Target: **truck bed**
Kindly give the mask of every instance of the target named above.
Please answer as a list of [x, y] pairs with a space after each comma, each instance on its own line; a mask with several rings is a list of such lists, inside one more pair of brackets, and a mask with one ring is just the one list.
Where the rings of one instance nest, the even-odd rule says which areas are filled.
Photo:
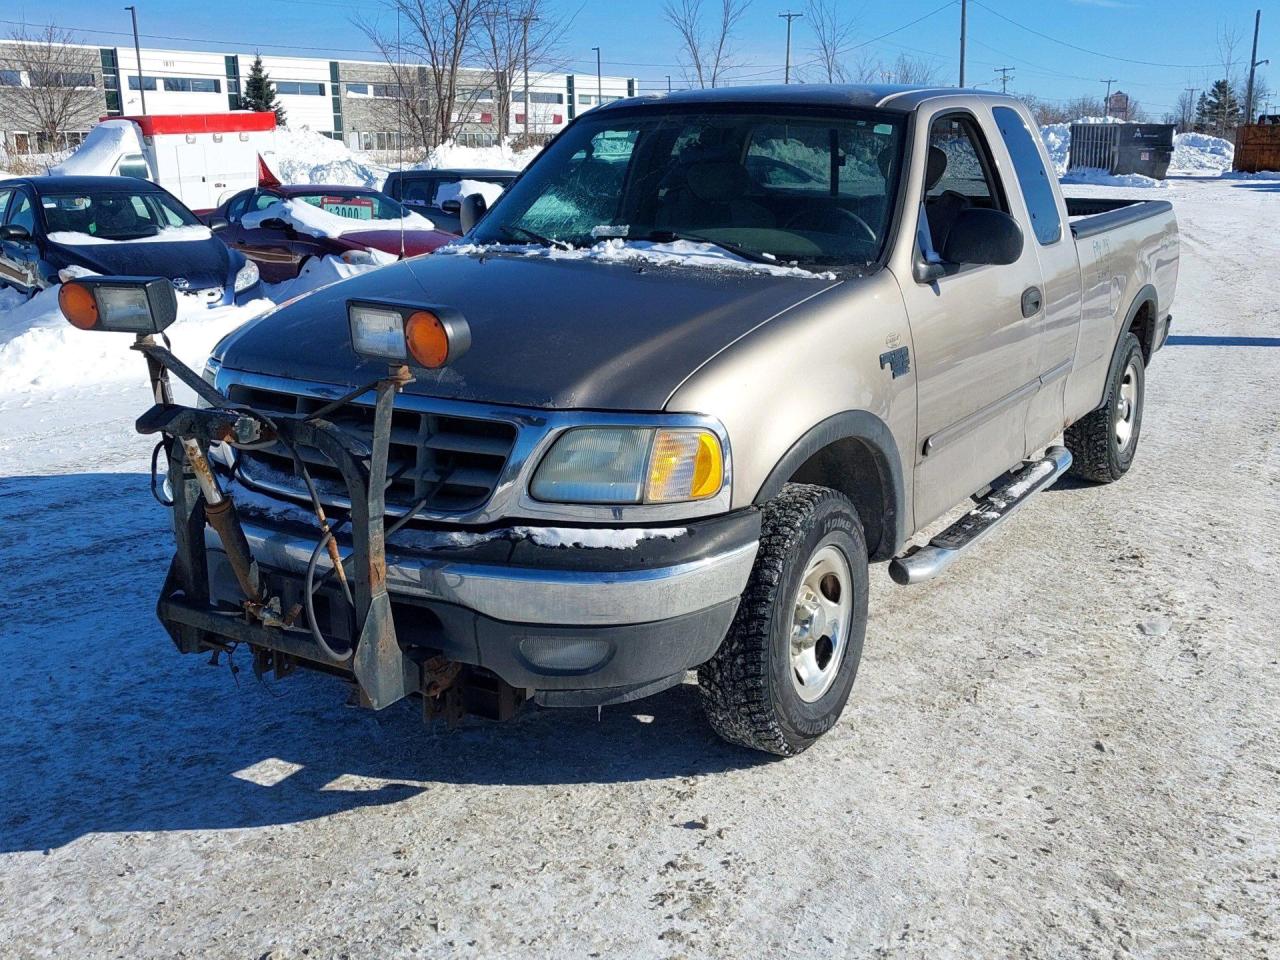
[[1072, 232], [1076, 239], [1083, 239], [1125, 225], [1172, 212], [1172, 205], [1166, 200], [1139, 200], [1119, 198], [1076, 198], [1064, 197]]

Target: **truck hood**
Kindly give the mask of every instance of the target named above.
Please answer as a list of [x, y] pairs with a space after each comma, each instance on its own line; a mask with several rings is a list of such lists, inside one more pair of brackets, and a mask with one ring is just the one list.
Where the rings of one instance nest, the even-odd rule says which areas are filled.
[[49, 242], [50, 260], [59, 268], [74, 264], [104, 275], [157, 276], [188, 281], [186, 289], [195, 290], [227, 285], [231, 277], [233, 262], [241, 260], [241, 255], [234, 254], [217, 237], [206, 240], [163, 242], [109, 242], [80, 245]]
[[472, 343], [467, 352], [444, 370], [420, 372], [408, 392], [432, 397], [549, 408], [660, 410], [685, 378], [727, 345], [775, 316], [837, 285], [839, 281], [710, 268], [644, 265], [502, 254], [487, 255], [438, 255], [394, 264], [316, 291], [242, 327], [220, 343], [213, 354], [229, 369], [352, 386], [375, 379], [386, 371], [385, 364], [360, 358], [350, 348], [346, 300], [380, 300], [420, 306], [448, 306], [459, 310], [470, 324]]

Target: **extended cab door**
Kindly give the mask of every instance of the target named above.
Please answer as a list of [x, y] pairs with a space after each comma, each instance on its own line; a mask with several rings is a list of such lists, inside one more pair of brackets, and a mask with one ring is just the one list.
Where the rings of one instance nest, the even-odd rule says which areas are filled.
[[[1034, 243], [1024, 242], [1019, 260], [1009, 265], [943, 265], [942, 276], [923, 282], [910, 275], [899, 278], [911, 325], [918, 388], [918, 424], [914, 492], [917, 528], [927, 524], [1016, 464], [1024, 455], [1027, 412], [1039, 385], [1040, 309], [1035, 303], [1043, 285]], [[966, 109], [920, 106], [915, 134], [913, 174], [917, 181], [907, 195], [918, 203], [905, 211], [906, 225], [916, 225], [916, 258], [939, 260], [951, 228], [966, 209], [977, 207], [1013, 213], [1008, 196], [1018, 188], [999, 174], [990, 144], [999, 135], [991, 121]]]

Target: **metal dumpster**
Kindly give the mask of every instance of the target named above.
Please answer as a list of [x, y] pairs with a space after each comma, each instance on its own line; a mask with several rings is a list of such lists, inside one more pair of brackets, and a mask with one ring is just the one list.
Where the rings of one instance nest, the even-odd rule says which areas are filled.
[[1156, 179], [1164, 179], [1171, 161], [1175, 126], [1170, 124], [1127, 123], [1071, 124], [1069, 169], [1084, 168], [1100, 169], [1114, 175], [1139, 174]]

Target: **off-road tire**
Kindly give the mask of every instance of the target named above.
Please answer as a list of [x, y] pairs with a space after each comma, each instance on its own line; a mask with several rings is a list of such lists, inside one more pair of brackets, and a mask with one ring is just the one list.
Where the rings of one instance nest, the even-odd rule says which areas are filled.
[[[724, 739], [743, 746], [783, 756], [793, 756], [805, 750], [836, 723], [849, 696], [861, 657], [867, 617], [868, 563], [863, 526], [850, 499], [832, 489], [815, 485], [789, 484], [764, 509], [760, 546], [750, 579], [730, 628], [716, 655], [698, 669], [704, 711], [713, 729]], [[829, 543], [839, 547], [848, 562], [853, 594], [851, 620], [837, 675], [825, 693], [811, 704], [802, 700], [792, 683], [791, 642], [795, 597], [811, 557]]]
[[[1145, 367], [1140, 343], [1134, 334], [1126, 333], [1108, 376], [1105, 398], [1101, 406], [1068, 428], [1064, 435], [1066, 445], [1074, 458], [1069, 475], [1100, 484], [1111, 483], [1121, 478], [1131, 467], [1140, 440], [1143, 404], [1145, 393]], [[1137, 399], [1133, 417], [1132, 436], [1123, 448], [1116, 440], [1116, 424], [1119, 411], [1121, 388], [1125, 373], [1132, 364], [1137, 373]]]

